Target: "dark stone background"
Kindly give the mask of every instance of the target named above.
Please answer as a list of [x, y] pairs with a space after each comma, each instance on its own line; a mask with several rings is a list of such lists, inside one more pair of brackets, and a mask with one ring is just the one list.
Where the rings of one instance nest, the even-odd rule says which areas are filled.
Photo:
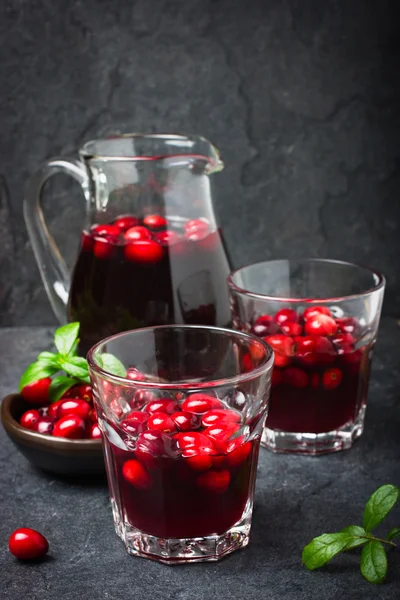
[[[399, 188], [400, 184], [398, 141], [400, 129], [399, 59], [394, 2], [367, 0], [87, 0], [2, 0], [0, 7], [0, 325], [51, 324], [53, 317], [42, 286], [22, 219], [22, 201], [28, 178], [44, 160], [54, 155], [71, 154], [86, 140], [113, 131], [166, 131], [204, 134], [217, 144], [226, 162], [226, 170], [216, 177], [216, 207], [235, 265], [270, 257], [317, 256], [359, 261], [383, 271], [389, 280], [384, 312], [399, 316], [400, 282]], [[83, 202], [77, 186], [60, 177], [45, 196], [52, 228], [69, 263], [73, 261], [82, 218]]]

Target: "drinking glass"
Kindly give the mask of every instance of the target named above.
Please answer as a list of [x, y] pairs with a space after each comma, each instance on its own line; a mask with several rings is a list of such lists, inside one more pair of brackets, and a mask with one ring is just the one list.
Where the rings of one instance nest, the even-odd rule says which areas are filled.
[[234, 328], [258, 335], [273, 348], [275, 356], [270, 405], [262, 442], [265, 446], [274, 451], [320, 454], [350, 448], [363, 431], [372, 355], [378, 329], [385, 284], [384, 276], [370, 269], [355, 264], [330, 260], [307, 259], [303, 260], [276, 260], [257, 263], [235, 270], [228, 279]]
[[139, 329], [110, 337], [97, 344], [89, 351], [88, 358], [99, 424], [101, 431], [115, 527], [129, 553], [167, 563], [177, 563], [216, 560], [248, 544], [253, 506], [253, 497], [260, 440], [267, 411], [273, 360], [273, 352], [262, 340], [245, 333], [205, 326], [176, 325]]

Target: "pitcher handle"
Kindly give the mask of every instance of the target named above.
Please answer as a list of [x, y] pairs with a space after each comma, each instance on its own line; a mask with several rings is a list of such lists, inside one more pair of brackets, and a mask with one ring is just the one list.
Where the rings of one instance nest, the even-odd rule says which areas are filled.
[[43, 186], [50, 177], [58, 173], [68, 174], [81, 184], [86, 200], [90, 200], [90, 182], [85, 166], [77, 160], [71, 160], [63, 158], [54, 158], [46, 163], [35, 173], [30, 182], [24, 204], [24, 217], [30, 240], [43, 282], [45, 288], [53, 310], [60, 323], [66, 322], [66, 313], [70, 284], [70, 273], [53, 237], [49, 231], [44, 217], [41, 203]]

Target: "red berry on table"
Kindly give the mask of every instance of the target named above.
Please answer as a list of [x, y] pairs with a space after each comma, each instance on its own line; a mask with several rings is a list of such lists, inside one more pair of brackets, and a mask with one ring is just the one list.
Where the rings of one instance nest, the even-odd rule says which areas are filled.
[[149, 414], [139, 411], [133, 411], [128, 413], [120, 425], [122, 430], [132, 435], [137, 435], [141, 433], [146, 429], [146, 425], [149, 418]]
[[227, 461], [230, 466], [235, 467], [240, 465], [246, 460], [250, 453], [252, 449], [252, 445], [250, 441], [243, 443], [243, 439], [239, 438], [230, 442], [227, 447]]
[[13, 532], [9, 539], [9, 551], [20, 560], [31, 560], [41, 558], [48, 553], [49, 545], [45, 537], [35, 530], [28, 528], [19, 528]]
[[323, 387], [327, 390], [332, 390], [337, 388], [340, 384], [342, 380], [342, 371], [338, 368], [332, 368], [325, 370], [322, 376], [322, 381]]
[[323, 306], [311, 306], [307, 308], [306, 308], [302, 316], [305, 321], [306, 321], [311, 318], [320, 314], [324, 314], [331, 317], [332, 316], [330, 311], [327, 307]]
[[307, 387], [309, 382], [309, 378], [307, 373], [302, 369], [298, 367], [288, 367], [284, 372], [283, 376], [285, 383], [294, 387], [300, 389]]
[[61, 437], [71, 439], [81, 439], [85, 437], [86, 431], [86, 425], [84, 420], [80, 416], [74, 415], [67, 415], [58, 420], [55, 424], [53, 431], [53, 437]]
[[80, 417], [84, 420], [88, 418], [91, 408], [90, 404], [86, 401], [78, 398], [64, 399], [58, 406], [56, 418], [60, 419], [68, 415], [75, 415]]
[[152, 229], [160, 229], [167, 226], [167, 220], [163, 217], [160, 215], [156, 214], [152, 214], [145, 217], [143, 220], [144, 225], [151, 228]]
[[108, 224], [103, 224], [105, 225], [98, 225], [93, 227], [91, 231], [93, 235], [98, 236], [102, 236], [110, 238], [117, 238], [120, 234], [120, 230], [117, 226]]
[[41, 416], [38, 410], [34, 409], [30, 409], [24, 413], [23, 414], [20, 419], [20, 425], [25, 428], [31, 430], [36, 430], [37, 426], [38, 423], [41, 417]]
[[51, 377], [47, 377], [38, 380], [26, 386], [22, 389], [21, 394], [24, 400], [30, 404], [37, 405], [47, 404], [49, 401], [49, 389], [51, 382]]
[[152, 240], [144, 240], [136, 242], [130, 243], [125, 246], [124, 253], [127, 260], [144, 264], [153, 264], [159, 262], [163, 258], [164, 250], [160, 244]]
[[302, 333], [302, 326], [298, 323], [293, 322], [289, 321], [291, 322], [286, 322], [281, 325], [281, 329], [284, 334], [291, 336], [300, 336]]
[[91, 439], [101, 439], [101, 431], [97, 423], [95, 423], [91, 425], [88, 431], [88, 438]]
[[239, 414], [231, 410], [223, 409], [215, 409], [205, 413], [202, 419], [202, 423], [203, 427], [208, 427], [213, 426], [219, 424], [227, 423], [231, 422], [236, 423], [240, 422], [241, 419]]
[[115, 250], [115, 246], [112, 239], [108, 238], [100, 238], [95, 241], [93, 248], [93, 253], [97, 258], [101, 260], [105, 260], [109, 258], [114, 254]]
[[286, 323], [292, 322], [297, 323], [299, 319], [297, 314], [295, 310], [287, 308], [285, 308], [280, 310], [275, 314], [274, 318], [275, 322], [279, 324], [281, 326]]
[[229, 470], [226, 469], [218, 471], [210, 470], [203, 474], [198, 477], [196, 481], [197, 485], [205, 491], [209, 491], [215, 493], [224, 493], [228, 489], [230, 481], [230, 474]]
[[151, 240], [152, 237], [150, 231], [146, 227], [138, 226], [134, 226], [126, 231], [124, 234], [124, 240], [127, 242], [133, 242], [147, 240]]
[[121, 231], [125, 231], [128, 229], [136, 226], [139, 225], [139, 220], [138, 218], [131, 215], [125, 215], [118, 217], [114, 222], [114, 226], [118, 227]]
[[213, 463], [212, 459], [212, 455], [215, 453], [214, 449], [207, 447], [190, 446], [182, 449], [182, 457], [186, 460], [186, 464], [187, 464], [193, 469], [197, 471], [205, 471], [211, 467]]
[[294, 342], [292, 338], [288, 336], [281, 334], [277, 334], [272, 336], [268, 336], [263, 340], [271, 346], [274, 351], [275, 359], [274, 364], [278, 367], [283, 367], [288, 366], [291, 362], [291, 358], [294, 353]]
[[177, 427], [180, 431], [189, 431], [198, 428], [200, 422], [198, 417], [194, 414], [189, 412], [179, 411], [172, 414], [172, 418], [174, 421]]
[[167, 414], [163, 412], [155, 412], [150, 415], [147, 425], [149, 429], [154, 430], [158, 430], [162, 431], [166, 433], [171, 433], [176, 431], [177, 427], [173, 419]]
[[52, 434], [56, 420], [56, 419], [46, 416], [41, 418], [37, 424], [36, 428], [36, 432], [42, 434], [48, 435], [52, 435]]
[[149, 490], [152, 486], [152, 479], [151, 475], [147, 472], [144, 466], [137, 460], [132, 459], [125, 462], [122, 468], [122, 472], [123, 476], [127, 482], [135, 487], [140, 490]]
[[182, 410], [188, 412], [196, 414], [202, 414], [210, 410], [218, 408], [223, 408], [223, 404], [219, 400], [212, 396], [202, 392], [198, 392], [189, 395], [182, 405]]
[[335, 334], [337, 330], [337, 325], [335, 320], [331, 317], [327, 315], [321, 313], [309, 318], [305, 323], [304, 331], [306, 335], [311, 335], [330, 336]]
[[161, 399], [153, 400], [145, 406], [145, 412], [152, 414], [157, 412], [161, 412], [171, 414], [179, 410], [179, 404], [173, 400], [169, 398], [159, 398]]

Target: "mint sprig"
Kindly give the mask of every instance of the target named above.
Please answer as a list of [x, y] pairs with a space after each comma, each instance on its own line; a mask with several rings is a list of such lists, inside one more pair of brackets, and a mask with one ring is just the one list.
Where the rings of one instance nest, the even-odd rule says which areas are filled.
[[53, 379], [49, 389], [50, 399], [53, 402], [61, 398], [70, 388], [78, 383], [90, 383], [87, 360], [85, 358], [76, 356], [79, 339], [78, 337], [80, 325], [77, 321], [61, 327], [55, 331], [54, 340], [54, 344], [58, 352], [54, 353], [47, 351], [42, 352], [38, 355], [37, 360], [28, 367], [21, 377], [19, 384], [19, 391], [28, 385], [46, 377], [51, 377], [62, 371], [65, 375], [61, 374]]
[[380, 487], [372, 494], [365, 507], [363, 518], [363, 526], [351, 525], [336, 533], [326, 533], [315, 538], [303, 549], [302, 560], [306, 567], [311, 570], [321, 567], [339, 553], [363, 546], [360, 561], [360, 570], [365, 579], [374, 584], [382, 583], [387, 575], [388, 565], [385, 546], [391, 548], [397, 546], [392, 540], [400, 535], [400, 527], [392, 528], [387, 535], [386, 539], [376, 537], [370, 532], [383, 521], [398, 501], [400, 492], [398, 487], [389, 484]]

